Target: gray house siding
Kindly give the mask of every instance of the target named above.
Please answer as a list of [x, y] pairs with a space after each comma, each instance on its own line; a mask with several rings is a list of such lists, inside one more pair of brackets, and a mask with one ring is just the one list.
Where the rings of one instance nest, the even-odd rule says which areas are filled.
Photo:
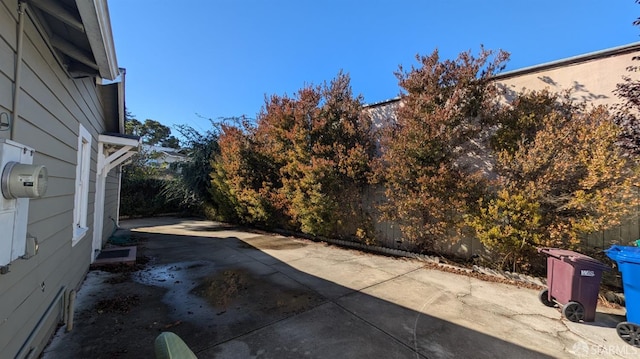
[[[105, 118], [105, 111], [95, 78], [72, 79], [58, 62], [30, 16], [25, 16], [21, 89], [19, 93], [19, 117], [12, 125], [14, 129], [13, 140], [35, 149], [34, 163], [45, 165], [49, 174], [47, 191], [44, 197], [30, 200], [27, 231], [38, 239], [39, 253], [30, 259], [18, 259], [11, 263], [9, 272], [0, 276], [0, 357], [24, 356], [33, 348], [33, 353], [40, 353], [52, 332], [65, 314], [64, 304], [67, 294], [78, 287], [86, 274], [91, 260], [98, 144], [98, 135], [106, 130], [105, 122], [114, 120]], [[12, 106], [16, 44], [17, 17], [15, 0], [0, 0], [0, 113], [12, 114]], [[87, 215], [88, 233], [73, 247], [72, 234], [79, 127], [81, 123], [92, 136]], [[117, 216], [117, 198], [111, 201], [110, 196], [117, 196], [119, 183], [114, 169], [107, 182], [107, 207], [105, 211], [105, 237], [114, 229], [109, 218]], [[9, 131], [1, 131], [0, 138], [9, 138]]]

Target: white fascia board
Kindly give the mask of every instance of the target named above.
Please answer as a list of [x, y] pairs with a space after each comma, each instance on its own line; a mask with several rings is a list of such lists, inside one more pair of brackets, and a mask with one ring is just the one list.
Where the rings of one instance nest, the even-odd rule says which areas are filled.
[[106, 0], [76, 0], [76, 4], [82, 20], [96, 63], [98, 64], [100, 76], [109, 80], [114, 80], [119, 74], [115, 49], [108, 8]]
[[137, 147], [140, 145], [141, 141], [140, 139], [135, 139], [113, 136], [105, 135], [101, 134], [98, 141], [106, 145], [128, 146]]

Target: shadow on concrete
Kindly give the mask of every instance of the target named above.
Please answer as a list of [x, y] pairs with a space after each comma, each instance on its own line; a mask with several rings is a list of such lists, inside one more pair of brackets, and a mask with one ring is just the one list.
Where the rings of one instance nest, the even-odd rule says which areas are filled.
[[[64, 334], [60, 331], [45, 352], [44, 358], [154, 358], [153, 341], [161, 331], [171, 331], [179, 335], [200, 358], [463, 358], [494, 358], [499, 357], [544, 358], [549, 356], [465, 327], [370, 295], [365, 293], [301, 271], [264, 251], [304, 248], [307, 244], [303, 241], [269, 236], [257, 236], [242, 240], [236, 237], [208, 237], [149, 233], [142, 231], [135, 234], [148, 238], [138, 248], [138, 255], [150, 259], [149, 263], [141, 269], [111, 273], [96, 271], [90, 272], [80, 291], [74, 331]], [[433, 300], [447, 300], [444, 296]], [[425, 298], [433, 293], [424, 293]]]
[[216, 223], [214, 224], [205, 226], [197, 225], [191, 225], [187, 224], [183, 226], [185, 230], [193, 231], [198, 232], [215, 232], [219, 231], [238, 230], [242, 228], [234, 225], [230, 225], [222, 223]]

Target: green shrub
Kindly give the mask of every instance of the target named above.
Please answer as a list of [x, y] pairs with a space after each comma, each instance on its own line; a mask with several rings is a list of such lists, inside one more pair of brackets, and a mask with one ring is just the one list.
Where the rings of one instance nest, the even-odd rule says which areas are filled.
[[122, 183], [120, 209], [120, 216], [151, 216], [163, 213], [169, 213], [175, 211], [172, 204], [162, 193], [166, 180], [151, 178], [135, 178], [133, 179], [123, 179]]

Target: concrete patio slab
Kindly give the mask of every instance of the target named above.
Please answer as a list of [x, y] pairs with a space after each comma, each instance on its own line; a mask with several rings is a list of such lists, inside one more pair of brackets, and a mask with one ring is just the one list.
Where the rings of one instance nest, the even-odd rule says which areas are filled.
[[203, 357], [216, 358], [280, 358], [284, 359], [313, 358], [408, 358], [416, 357], [413, 350], [402, 343], [397, 342], [393, 337], [333, 303], [328, 303], [310, 310], [297, 316], [287, 319], [225, 343], [201, 353]]
[[311, 241], [238, 229], [216, 222], [166, 217], [125, 221], [121, 223], [137, 241], [139, 265], [121, 272], [90, 271], [78, 293], [75, 328], [67, 334], [62, 327], [45, 350], [43, 358], [153, 358], [153, 341], [163, 330], [177, 333], [200, 358], [487, 358], [506, 357], [529, 358], [636, 358], [640, 352], [617, 338], [615, 326], [625, 311], [599, 308], [595, 323], [572, 323], [562, 318], [557, 308], [549, 308], [538, 302], [537, 291], [427, 268], [422, 261], [386, 257]]

